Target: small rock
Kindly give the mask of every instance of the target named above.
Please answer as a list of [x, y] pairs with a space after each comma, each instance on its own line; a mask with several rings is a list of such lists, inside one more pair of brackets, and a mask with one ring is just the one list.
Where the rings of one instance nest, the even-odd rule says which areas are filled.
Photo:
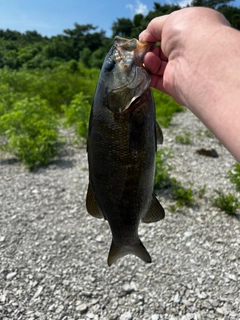
[[104, 239], [103, 235], [99, 235], [96, 237], [96, 241], [100, 243], [101, 243], [105, 240]]
[[127, 284], [124, 284], [122, 288], [124, 292], [128, 293], [129, 294], [134, 291], [134, 289], [131, 285], [126, 283]]
[[184, 234], [183, 239], [182, 237], [182, 241], [186, 241], [190, 238], [191, 238], [193, 234], [192, 231], [186, 231]]
[[216, 308], [216, 312], [222, 315], [224, 315], [228, 314], [228, 309], [227, 311], [226, 307], [223, 306], [223, 307]]
[[176, 303], [176, 304], [180, 303], [181, 299], [181, 298], [178, 292], [177, 292], [174, 298], [174, 303]]
[[35, 292], [33, 299], [35, 299], [39, 297], [41, 295], [43, 288], [44, 287], [40, 286], [37, 288], [36, 294]]
[[6, 280], [12, 280], [17, 274], [17, 272], [11, 272], [6, 275]]
[[181, 320], [190, 320], [194, 319], [194, 314], [188, 313], [187, 314], [182, 316], [180, 319]]
[[237, 281], [238, 279], [238, 277], [234, 274], [229, 274], [227, 275], [230, 280]]
[[131, 312], [127, 312], [123, 313], [120, 317], [120, 320], [132, 320], [133, 319], [132, 316]]
[[197, 293], [198, 298], [202, 300], [207, 298], [209, 296], [205, 293], [203, 292], [199, 293], [201, 292]]
[[210, 262], [210, 266], [215, 266], [217, 263], [218, 262], [214, 259], [211, 259]]
[[88, 307], [87, 304], [83, 303], [82, 303], [78, 305], [77, 304], [76, 311], [78, 311], [82, 314], [87, 312], [88, 311]]
[[63, 305], [59, 305], [61, 306], [57, 307], [56, 311], [55, 309], [55, 314], [59, 314], [62, 313], [63, 309], [64, 311], [64, 306]]
[[155, 314], [151, 316], [151, 320], [159, 320], [160, 318], [161, 317], [157, 314]]

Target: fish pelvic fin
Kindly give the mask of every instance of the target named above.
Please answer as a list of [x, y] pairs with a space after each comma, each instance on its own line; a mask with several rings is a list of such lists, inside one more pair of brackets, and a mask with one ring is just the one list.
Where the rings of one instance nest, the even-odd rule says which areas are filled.
[[86, 207], [89, 214], [96, 218], [102, 218], [104, 217], [100, 209], [99, 208], [94, 196], [92, 188], [90, 184], [88, 186], [86, 201]]
[[153, 193], [152, 197], [152, 201], [150, 206], [147, 212], [143, 218], [142, 217], [142, 222], [147, 223], [156, 222], [163, 219], [165, 217], [165, 213], [163, 208], [160, 203], [157, 199], [155, 195]]
[[115, 262], [122, 257], [126, 255], [131, 254], [136, 256], [142, 260], [147, 263], [151, 263], [152, 262], [151, 257], [139, 238], [138, 237], [138, 241], [136, 244], [132, 245], [127, 245], [119, 247], [115, 245], [113, 241], [112, 242], [109, 253], [108, 258], [108, 266], [110, 266]]

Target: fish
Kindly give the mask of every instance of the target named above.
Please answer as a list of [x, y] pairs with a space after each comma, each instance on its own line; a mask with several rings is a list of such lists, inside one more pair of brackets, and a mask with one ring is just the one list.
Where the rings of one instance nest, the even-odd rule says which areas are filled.
[[135, 39], [127, 39], [116, 36], [114, 42], [103, 63], [96, 88], [90, 115], [87, 145], [89, 176], [89, 182], [86, 199], [86, 208], [89, 214], [96, 218], [104, 218], [109, 224], [112, 235], [112, 241], [107, 262], [109, 266], [125, 255], [133, 254], [147, 263], [152, 263], [151, 257], [138, 236], [138, 228], [141, 221], [145, 223], [156, 222], [164, 218], [165, 214], [163, 208], [157, 199], [153, 191], [155, 164], [155, 156], [158, 144], [163, 144], [163, 134], [160, 126], [156, 121], [155, 107], [152, 93], [150, 87], [151, 77], [143, 63], [144, 56], [152, 47], [153, 43], [143, 43]]

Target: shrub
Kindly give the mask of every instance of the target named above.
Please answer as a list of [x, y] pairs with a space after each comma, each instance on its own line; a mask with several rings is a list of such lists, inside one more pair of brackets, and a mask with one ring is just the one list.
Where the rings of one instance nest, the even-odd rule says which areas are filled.
[[170, 96], [159, 91], [155, 89], [152, 89], [153, 94], [155, 103], [156, 111], [156, 117], [158, 122], [164, 127], [168, 127], [175, 113], [184, 111], [184, 108], [182, 107], [173, 100]]
[[24, 165], [31, 169], [38, 165], [45, 165], [57, 154], [58, 134], [57, 128], [58, 120], [49, 107], [46, 101], [42, 100], [38, 97], [33, 98], [28, 98], [15, 102], [11, 110], [0, 117], [0, 133], [6, 136], [9, 142], [5, 145], [5, 149], [15, 154], [18, 159], [22, 161]]
[[70, 107], [64, 106], [62, 106], [66, 120], [64, 124], [66, 125], [64, 126], [73, 126], [75, 129], [76, 134], [82, 138], [86, 139], [87, 138], [88, 130], [88, 125], [91, 106], [89, 103], [89, 99], [86, 95], [85, 97], [82, 92], [81, 92], [74, 96], [74, 97], [69, 106]]

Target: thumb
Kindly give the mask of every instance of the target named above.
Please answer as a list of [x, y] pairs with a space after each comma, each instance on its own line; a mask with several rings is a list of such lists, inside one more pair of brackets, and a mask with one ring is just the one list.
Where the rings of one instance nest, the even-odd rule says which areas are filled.
[[170, 15], [165, 15], [153, 19], [148, 25], [146, 29], [139, 35], [139, 40], [143, 42], [152, 42], [161, 41], [162, 37], [162, 30], [165, 23], [169, 16]]

